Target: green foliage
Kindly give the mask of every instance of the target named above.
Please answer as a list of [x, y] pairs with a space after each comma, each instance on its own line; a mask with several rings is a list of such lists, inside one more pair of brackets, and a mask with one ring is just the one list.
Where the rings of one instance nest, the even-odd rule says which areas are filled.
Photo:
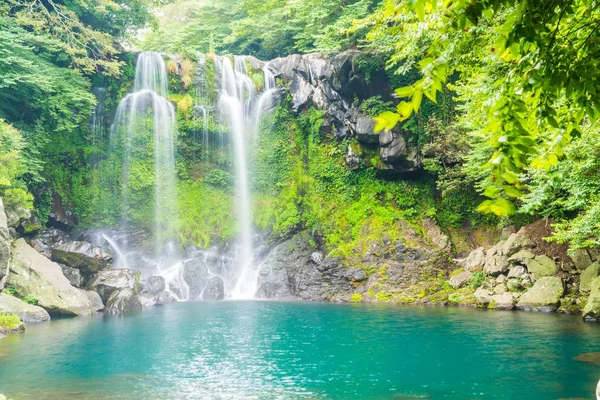
[[361, 302], [363, 301], [363, 297], [362, 294], [358, 293], [353, 293], [350, 298], [350, 302], [355, 303]]
[[31, 295], [31, 294], [24, 298], [24, 302], [25, 302], [31, 305], [38, 305], [39, 299], [39, 297], [35, 295]]
[[0, 313], [0, 330], [10, 330], [19, 329], [23, 327], [24, 326], [22, 322], [18, 316], [13, 314], [4, 314]]
[[203, 2], [188, 0], [179, 0], [163, 7], [159, 27], [150, 34], [145, 44], [148, 49], [178, 53], [212, 53], [249, 54], [266, 59], [270, 59], [296, 52], [307, 53], [316, 51], [329, 53], [355, 47], [366, 33], [368, 29], [359, 29], [350, 33], [346, 30], [351, 27], [354, 19], [366, 17], [374, 8], [381, 4], [382, 0], [350, 0], [342, 3], [337, 0], [299, 0], [269, 1], [247, 0], [240, 1], [226, 0], [214, 0]]
[[11, 286], [6, 286], [4, 289], [3, 293], [13, 296], [16, 296], [17, 292], [17, 290], [15, 287]]
[[478, 271], [473, 273], [467, 285], [471, 288], [474, 289], [480, 288], [487, 278], [486, 273], [482, 271]]

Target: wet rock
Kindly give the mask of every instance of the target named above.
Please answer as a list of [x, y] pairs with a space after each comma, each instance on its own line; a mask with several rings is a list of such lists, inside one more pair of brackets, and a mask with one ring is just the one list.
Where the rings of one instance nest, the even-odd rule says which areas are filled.
[[100, 247], [97, 247], [87, 242], [74, 241], [62, 244], [52, 249], [52, 260], [80, 270], [82, 274], [88, 276], [99, 272], [112, 266], [113, 256]]
[[577, 269], [581, 271], [584, 270], [589, 267], [592, 263], [592, 262], [591, 258], [586, 250], [587, 249], [578, 249], [574, 251], [573, 255], [570, 256]]
[[165, 290], [166, 286], [165, 278], [161, 276], [150, 276], [147, 281], [144, 287], [143, 292], [155, 295]]
[[92, 313], [91, 304], [86, 296], [70, 284], [58, 264], [52, 262], [38, 253], [21, 238], [14, 243], [12, 250], [13, 254], [11, 268], [7, 283], [14, 287], [19, 297], [24, 298], [30, 295], [38, 298], [38, 305], [45, 309], [51, 315], [88, 315]]
[[451, 286], [454, 288], [460, 288], [465, 286], [470, 280], [472, 276], [472, 272], [468, 271], [465, 271], [458, 274], [451, 276], [449, 281]]
[[582, 362], [596, 365], [600, 366], [600, 352], [589, 352], [591, 353], [587, 353], [581, 354], [573, 358], [574, 360]]
[[132, 289], [126, 288], [119, 290], [113, 291], [108, 299], [104, 312], [107, 314], [129, 314], [138, 312], [142, 310], [142, 305], [139, 299]]
[[[189, 299], [194, 300], [199, 299], [206, 286], [211, 276], [207, 265], [203, 260], [197, 259], [193, 259], [185, 262], [183, 266], [184, 270], [183, 278], [189, 289]], [[183, 296], [178, 294], [172, 287], [168, 288], [175, 293], [179, 298], [183, 298]]]
[[72, 286], [73, 286], [77, 288], [81, 288], [83, 285], [84, 280], [79, 269], [74, 268], [67, 266], [63, 264], [59, 264], [65, 277], [68, 279]]
[[139, 294], [138, 298], [143, 308], [148, 308], [152, 307], [156, 305], [156, 295], [147, 293], [144, 293], [140, 295]]
[[485, 263], [485, 249], [482, 247], [480, 247], [472, 251], [464, 262], [464, 269], [467, 271], [476, 272], [482, 270]]
[[8, 228], [7, 218], [5, 213], [2, 199], [0, 197], [0, 292], [4, 288], [5, 278], [8, 273], [9, 264], [10, 260], [11, 238]]
[[173, 294], [173, 293], [167, 291], [163, 291], [155, 296], [155, 300], [157, 305], [163, 305], [178, 302], [178, 300]]
[[561, 278], [557, 277], [542, 277], [536, 281], [534, 285], [525, 293], [521, 297], [517, 307], [518, 308], [525, 311], [534, 311], [551, 312], [556, 310], [560, 303], [560, 299], [564, 294], [564, 287]]
[[347, 168], [351, 169], [355, 169], [359, 167], [360, 165], [361, 159], [359, 154], [355, 152], [351, 144], [348, 147], [345, 161]]
[[13, 314], [18, 316], [24, 323], [36, 323], [50, 320], [50, 316], [47, 311], [40, 307], [26, 303], [15, 297], [4, 293], [0, 293], [0, 314]]
[[491, 305], [490, 303], [489, 308], [492, 308], [496, 310], [512, 310], [515, 306], [516, 301], [511, 293], [506, 292], [501, 294], [495, 294], [492, 298]]
[[54, 228], [49, 228], [38, 233], [35, 238], [31, 240], [30, 245], [46, 258], [52, 258], [52, 248], [56, 247], [69, 241], [69, 237], [64, 231]]
[[580, 278], [580, 284], [579, 288], [581, 292], [585, 294], [589, 294], [591, 289], [591, 283], [594, 279], [600, 275], [600, 262], [594, 262], [581, 273]]
[[102, 271], [93, 278], [88, 285], [88, 289], [97, 292], [108, 307], [108, 300], [113, 292], [120, 291], [124, 289], [130, 289], [133, 293], [137, 293], [138, 286], [141, 275], [138, 271], [127, 269], [110, 269]]
[[80, 290], [84, 291], [87, 297], [90, 301], [92, 306], [92, 309], [97, 312], [103, 311], [105, 307], [100, 296], [97, 292], [82, 289]]
[[224, 283], [220, 277], [216, 277], [216, 276], [209, 279], [206, 286], [202, 294], [202, 300], [210, 301], [213, 300], [224, 300]]
[[522, 250], [533, 249], [535, 245], [526, 235], [522, 234], [515, 233], [510, 235], [508, 239], [503, 243], [502, 248], [503, 254], [509, 257], [517, 253]]
[[474, 294], [477, 304], [482, 307], [486, 307], [492, 302], [493, 298], [493, 293], [490, 291], [486, 289], [481, 288], [476, 290]]
[[487, 275], [497, 276], [505, 272], [509, 269], [508, 257], [504, 254], [503, 245], [496, 245], [488, 250], [486, 254], [485, 260], [484, 271]]

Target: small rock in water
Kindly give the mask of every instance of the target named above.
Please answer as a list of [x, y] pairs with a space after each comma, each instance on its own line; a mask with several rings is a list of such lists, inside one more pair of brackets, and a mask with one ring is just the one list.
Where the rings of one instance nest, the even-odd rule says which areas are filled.
[[127, 288], [118, 291], [114, 291], [110, 296], [107, 302], [105, 310], [105, 314], [126, 314], [138, 312], [142, 310], [142, 305], [139, 299], [132, 289]]
[[212, 277], [208, 282], [202, 294], [202, 300], [224, 300], [224, 285], [223, 280], [219, 277]]
[[573, 358], [574, 360], [582, 362], [591, 364], [600, 365], [600, 352], [589, 352], [591, 353], [587, 353], [581, 354]]
[[155, 296], [156, 305], [162, 305], [167, 304], [174, 303], [178, 301], [176, 297], [171, 293], [166, 291], [164, 291]]

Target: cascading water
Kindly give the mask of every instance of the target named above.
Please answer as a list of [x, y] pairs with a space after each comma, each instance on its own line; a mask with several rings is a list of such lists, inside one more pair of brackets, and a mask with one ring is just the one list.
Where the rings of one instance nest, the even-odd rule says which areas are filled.
[[[123, 161], [122, 200], [121, 216], [122, 220], [122, 228], [126, 230], [131, 228], [131, 215], [136, 213], [138, 205], [136, 200], [141, 194], [135, 192], [139, 188], [130, 186], [130, 177], [139, 171], [140, 167], [154, 163], [154, 229], [156, 265], [159, 273], [163, 270], [168, 270], [174, 262], [173, 252], [164, 251], [163, 244], [176, 237], [175, 224], [177, 216], [174, 146], [175, 122], [175, 109], [166, 97], [168, 95], [166, 66], [160, 54], [152, 52], [144, 52], [139, 55], [137, 60], [134, 91], [123, 98], [118, 106], [113, 126], [111, 130], [111, 151], [121, 148]], [[126, 255], [130, 250], [126, 244], [114, 250]], [[120, 266], [127, 266], [127, 262], [120, 261]], [[153, 153], [153, 158], [149, 158], [149, 153]]]
[[[276, 90], [274, 76], [268, 68], [264, 68], [264, 90], [259, 95], [247, 70], [247, 60], [243, 57], [214, 57], [216, 95], [207, 81], [208, 57], [201, 55], [196, 71], [196, 88], [194, 110], [194, 139], [201, 140], [203, 161], [209, 163], [208, 154], [219, 145], [228, 151], [230, 142], [233, 150], [236, 187], [236, 214], [239, 230], [236, 244], [222, 249], [199, 250], [192, 247], [183, 252], [170, 240], [176, 237], [176, 192], [174, 156], [175, 112], [173, 105], [168, 101], [167, 74], [164, 61], [158, 53], [141, 53], [137, 61], [134, 91], [123, 98], [118, 107], [110, 138], [110, 149], [121, 156], [123, 165], [122, 194], [122, 226], [120, 232], [131, 231], [137, 221], [132, 216], [139, 215], [139, 188], [130, 180], [138, 170], [154, 163], [154, 224], [155, 252], [153, 257], [125, 239], [116, 240], [107, 233], [99, 236], [116, 251], [116, 267], [140, 269], [146, 275], [159, 275], [165, 278], [166, 288], [180, 300], [211, 298], [220, 279], [225, 297], [235, 299], [253, 298], [256, 292], [260, 263], [254, 249], [248, 162], [252, 153], [251, 138], [257, 135], [262, 115], [271, 107]], [[208, 117], [217, 125], [220, 121], [230, 135], [221, 135], [220, 143], [212, 143], [217, 140], [215, 132], [209, 132]]]
[[231, 294], [232, 298], [237, 299], [252, 298], [256, 291], [256, 270], [253, 266], [252, 219], [250, 208], [251, 200], [248, 180], [247, 163], [247, 129], [250, 125], [249, 114], [255, 91], [247, 72], [244, 59], [240, 57], [234, 57], [235, 71], [232, 67], [230, 59], [223, 56], [220, 60], [221, 71], [220, 104], [221, 117], [228, 123], [233, 140], [233, 145], [237, 195], [236, 202], [238, 223], [240, 230], [237, 259], [238, 270], [236, 283]]

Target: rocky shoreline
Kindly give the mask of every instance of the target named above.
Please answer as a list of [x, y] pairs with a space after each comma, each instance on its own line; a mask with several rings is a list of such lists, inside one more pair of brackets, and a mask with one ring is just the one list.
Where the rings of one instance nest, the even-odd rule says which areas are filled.
[[[424, 235], [404, 225], [402, 239], [394, 241], [385, 236], [370, 245], [362, 258], [350, 259], [327, 254], [307, 231], [300, 231], [288, 239], [270, 246], [263, 245], [255, 298], [266, 299], [364, 303], [380, 303], [478, 307], [497, 310], [514, 310], [582, 314], [585, 321], [598, 321], [600, 317], [600, 251], [580, 249], [569, 255], [567, 246], [548, 243], [543, 239], [551, 234], [549, 221], [539, 221], [521, 228], [504, 230], [503, 239], [491, 245], [477, 247], [460, 259], [452, 258], [452, 242], [431, 220], [424, 222], [429, 228]], [[223, 279], [216, 272], [232, 261], [225, 249], [216, 248], [209, 251], [188, 247], [178, 280], [142, 273], [147, 259], [142, 253], [128, 256], [128, 264], [135, 268], [118, 268], [111, 246], [95, 231], [74, 234], [54, 228], [39, 231], [34, 237], [22, 238], [17, 229], [24, 219], [7, 216], [0, 200], [0, 280], [3, 290], [0, 294], [0, 316], [13, 317], [9, 326], [0, 327], [0, 335], [24, 330], [27, 324], [47, 321], [54, 316], [88, 316], [98, 312], [115, 315], [138, 312], [145, 308], [186, 300], [221, 300], [225, 298]]]

